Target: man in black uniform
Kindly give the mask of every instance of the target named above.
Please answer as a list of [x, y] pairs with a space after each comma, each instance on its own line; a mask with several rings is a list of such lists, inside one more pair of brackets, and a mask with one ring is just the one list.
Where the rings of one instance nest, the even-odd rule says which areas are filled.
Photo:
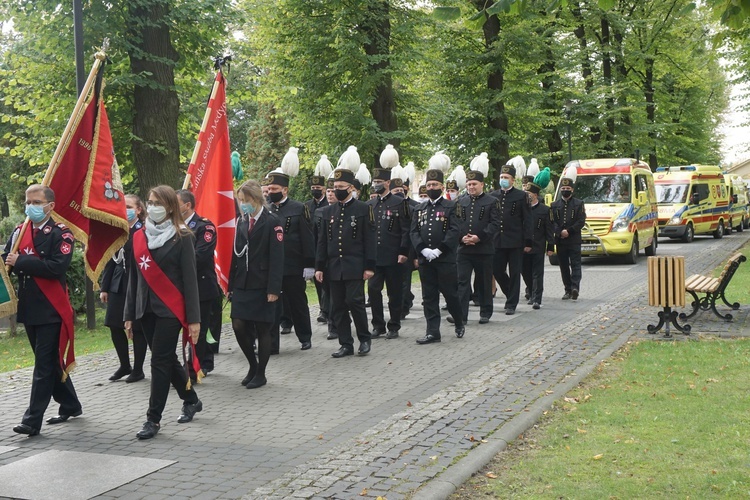
[[[268, 174], [268, 198], [271, 203], [271, 211], [277, 215], [281, 221], [284, 232], [284, 274], [282, 282], [282, 297], [284, 301], [284, 313], [291, 319], [302, 350], [307, 350], [311, 348], [312, 331], [306, 291], [306, 280], [314, 278], [315, 246], [310, 213], [304, 204], [288, 198], [289, 175], [274, 171]], [[276, 336], [280, 325], [276, 324], [272, 328], [272, 333]]]
[[[315, 214], [318, 209], [329, 205], [326, 196], [326, 189], [325, 191], [326, 180], [324, 176], [314, 175], [310, 178], [311, 199], [306, 201], [305, 205], [309, 214], [315, 219]], [[328, 296], [323, 285], [315, 280], [313, 280], [316, 288], [320, 312], [317, 318], [317, 322], [322, 323], [328, 323], [328, 318], [327, 314], [328, 306]], [[314, 243], [317, 245], [317, 235], [315, 231], [316, 226], [314, 223], [313, 228]]]
[[[529, 181], [526, 185], [531, 207], [533, 235], [533, 241], [532, 250], [524, 253], [523, 258], [522, 274], [529, 294], [529, 302], [535, 310], [540, 309], [542, 303], [545, 255], [552, 255], [554, 248], [554, 237], [550, 209], [540, 200], [539, 195], [542, 186], [546, 186], [549, 182], [549, 175], [545, 176], [546, 182], [539, 181], [540, 172], [535, 180]], [[548, 167], [544, 171], [549, 172]]]
[[525, 192], [513, 187], [516, 171], [513, 165], [507, 164], [501, 167], [500, 182], [500, 189], [490, 193], [500, 201], [500, 227], [494, 238], [495, 254], [493, 264], [493, 272], [495, 279], [506, 297], [505, 307], [505, 315], [514, 315], [519, 299], [522, 262], [522, 257], [524, 252], [530, 251], [532, 244], [531, 214], [527, 196]]
[[[326, 197], [327, 205], [316, 210], [313, 217], [314, 237], [316, 244], [316, 254], [317, 252], [317, 246], [323, 230], [322, 228], [324, 215], [324, 209], [328, 206], [338, 203], [335, 194], [333, 177], [326, 181]], [[321, 304], [321, 310], [325, 313], [327, 320], [327, 340], [334, 340], [338, 338], [337, 330], [331, 312], [330, 289], [328, 280], [324, 280], [322, 284], [316, 279], [316, 285], [321, 284], [325, 295], [327, 299], [325, 304]]]
[[552, 203], [551, 208], [554, 227], [555, 242], [562, 279], [565, 289], [565, 294], [561, 299], [566, 300], [570, 299], [577, 300], [579, 293], [582, 274], [581, 267], [581, 231], [585, 224], [586, 217], [585, 208], [583, 201], [573, 197], [574, 185], [574, 179], [564, 176], [561, 180], [560, 194], [561, 198]]
[[[66, 274], [71, 262], [74, 241], [73, 234], [66, 226], [51, 219], [51, 212], [55, 206], [55, 194], [49, 187], [36, 184], [26, 189], [26, 214], [31, 220], [22, 238], [20, 234], [21, 225], [17, 227], [5, 248], [4, 260], [18, 276], [18, 299], [17, 322], [23, 323], [35, 358], [30, 401], [21, 423], [13, 428], [14, 432], [31, 436], [39, 435], [43, 417], [51, 398], [60, 404], [58, 415], [47, 420], [48, 424], [61, 423], [82, 414], [82, 408], [71, 380], [65, 371], [63, 365], [73, 360], [71, 351], [64, 361], [63, 351], [67, 345], [60, 346], [61, 335], [73, 336], [73, 312], [69, 300], [66, 282]], [[18, 250], [10, 254], [13, 244], [19, 242]]]
[[[200, 332], [195, 347], [201, 366], [205, 374], [214, 369], [214, 354], [207, 342], [207, 332], [210, 325], [215, 302], [220, 293], [215, 268], [214, 254], [217, 242], [215, 225], [208, 219], [200, 216], [195, 211], [195, 195], [188, 190], [180, 190], [176, 192], [180, 203], [180, 211], [186, 225], [195, 235], [195, 250], [200, 306]], [[196, 381], [196, 376], [191, 361], [192, 357], [192, 351], [188, 360], [191, 380]]]
[[[403, 267], [408, 260], [410, 221], [410, 213], [409, 206], [404, 198], [393, 195], [390, 191], [391, 171], [384, 168], [375, 168], [373, 174], [371, 192], [376, 194], [376, 198], [370, 200], [366, 203], [371, 207], [375, 219], [376, 235], [376, 266], [374, 274], [368, 281], [368, 296], [371, 306], [373, 331], [372, 338], [385, 334], [387, 339], [398, 338], [401, 324], [403, 301]], [[386, 325], [384, 316], [382, 290], [385, 282], [387, 288], [389, 313], [390, 317]]]
[[331, 355], [336, 359], [354, 354], [353, 339], [351, 332], [351, 320], [354, 321], [359, 341], [359, 355], [369, 354], [371, 347], [371, 338], [368, 328], [364, 294], [364, 281], [372, 277], [374, 273], [376, 261], [375, 227], [371, 208], [366, 204], [353, 198], [354, 172], [344, 168], [337, 168], [334, 172], [334, 191], [338, 203], [322, 208], [321, 228], [319, 235], [316, 256], [316, 280], [320, 282], [328, 281], [330, 293], [331, 314], [337, 330], [340, 349]]
[[[413, 271], [416, 269], [415, 264], [417, 257], [409, 235], [407, 261], [402, 266], [402, 305], [401, 320], [405, 319], [413, 305], [413, 302], [415, 297], [411, 290], [412, 278]], [[408, 197], [408, 179], [405, 181], [399, 178], [392, 178], [390, 182], [391, 193], [395, 196], [404, 197], [408, 206], [410, 216], [409, 225], [409, 232], [411, 225], [411, 216], [414, 210], [420, 203]]]
[[412, 214], [411, 239], [416, 252], [419, 256], [419, 274], [422, 287], [423, 305], [427, 326], [426, 335], [416, 341], [419, 345], [441, 342], [440, 324], [441, 320], [439, 298], [441, 292], [445, 298], [449, 312], [454, 319], [456, 337], [463, 338], [465, 330], [457, 288], [456, 251], [458, 245], [459, 223], [456, 213], [456, 204], [442, 197], [444, 173], [437, 169], [431, 169], [426, 172], [426, 191], [429, 199], [421, 203]]
[[494, 244], [493, 239], [500, 226], [500, 207], [497, 199], [484, 193], [484, 177], [481, 171], [468, 171], [466, 184], [467, 194], [459, 199], [457, 209], [460, 226], [457, 260], [458, 284], [458, 291], [462, 309], [462, 319], [467, 322], [471, 290], [471, 277], [472, 271], [476, 274], [475, 289], [480, 305], [480, 324], [488, 323], [493, 311], [492, 289]]

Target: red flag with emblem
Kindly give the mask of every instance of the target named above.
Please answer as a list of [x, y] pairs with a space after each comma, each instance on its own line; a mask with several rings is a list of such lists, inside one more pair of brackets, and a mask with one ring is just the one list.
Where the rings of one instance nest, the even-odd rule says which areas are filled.
[[199, 135], [187, 173], [184, 188], [190, 188], [196, 199], [196, 211], [213, 222], [216, 226], [217, 242], [215, 253], [215, 265], [219, 284], [224, 292], [228, 292], [228, 279], [231, 260], [235, 221], [235, 209], [229, 135], [226, 110], [225, 78], [220, 68], [217, 73]]

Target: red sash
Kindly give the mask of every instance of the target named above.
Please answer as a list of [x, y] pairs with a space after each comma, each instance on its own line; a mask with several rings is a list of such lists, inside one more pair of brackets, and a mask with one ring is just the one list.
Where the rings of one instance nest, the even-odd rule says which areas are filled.
[[[59, 340], [59, 356], [62, 369], [62, 381], [65, 382], [69, 373], [75, 368], [74, 339], [74, 314], [69, 298], [67, 289], [56, 279], [50, 279], [33, 276], [34, 281], [60, 317], [62, 321]], [[32, 226], [30, 223], [21, 239], [19, 246], [19, 254], [40, 258], [34, 246]], [[66, 253], [70, 253], [72, 242], [63, 241], [61, 245], [68, 245]], [[53, 224], [50, 220], [47, 224]]]
[[[156, 263], [148, 247], [144, 229], [134, 232], [133, 237], [133, 255], [143, 277], [150, 288], [157, 296], [177, 318], [183, 327], [182, 345], [184, 354], [185, 345], [189, 343], [192, 353], [192, 365], [199, 381], [203, 376], [195, 346], [189, 334], [189, 329], [187, 319], [185, 301], [182, 293]], [[188, 377], [188, 388], [190, 383]]]

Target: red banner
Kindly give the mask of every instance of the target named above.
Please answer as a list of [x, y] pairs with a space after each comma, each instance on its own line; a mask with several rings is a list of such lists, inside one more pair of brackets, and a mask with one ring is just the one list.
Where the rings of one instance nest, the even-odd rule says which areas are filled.
[[188, 169], [189, 187], [196, 197], [196, 211], [213, 222], [217, 229], [217, 244], [215, 252], [215, 263], [218, 281], [223, 291], [227, 292], [229, 271], [231, 260], [235, 221], [235, 213], [229, 133], [226, 114], [225, 79], [222, 71], [217, 71], [216, 77], [191, 162]]

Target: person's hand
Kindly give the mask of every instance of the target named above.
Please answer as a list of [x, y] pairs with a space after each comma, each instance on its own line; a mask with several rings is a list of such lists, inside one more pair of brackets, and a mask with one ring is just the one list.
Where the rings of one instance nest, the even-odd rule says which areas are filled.
[[307, 281], [313, 278], [315, 274], [315, 272], [314, 268], [304, 268], [303, 271], [303, 279]]
[[555, 253], [552, 251], [548, 251], [546, 252], [547, 256], [551, 256]]
[[324, 275], [325, 274], [321, 271], [316, 271], [315, 274], [315, 278], [319, 283], [323, 283]]
[[7, 256], [5, 261], [6, 265], [10, 266], [14, 266], [17, 260], [19, 254], [17, 253], [9, 253]]
[[429, 261], [431, 261], [433, 257], [432, 256], [432, 250], [428, 248], [423, 248], [420, 253]]
[[100, 300], [101, 302], [106, 304], [108, 301], [108, 293], [106, 292], [100, 292]]
[[408, 259], [409, 258], [405, 255], [398, 255], [398, 259], [397, 260], [398, 264], [402, 264], [406, 262]]
[[433, 259], [437, 259], [438, 258], [442, 255], [442, 251], [438, 249], [434, 249], [433, 252]]
[[189, 334], [191, 339], [194, 344], [197, 343], [199, 337], [200, 329], [200, 323], [192, 323], [188, 325]]
[[276, 302], [278, 299], [278, 295], [274, 294], [267, 294], [267, 301], [270, 303]]
[[524, 253], [530, 253], [532, 251], [532, 247], [524, 247]]
[[363, 274], [363, 279], [366, 280], [370, 279], [374, 274], [374, 272], [370, 270], [365, 270]]
[[560, 234], [561, 238], [567, 238], [569, 235], [569, 233], [567, 229], [563, 229]]
[[131, 321], [125, 321], [124, 323], [126, 335], [128, 339], [132, 339], [133, 338], [132, 327], [133, 322]]
[[418, 259], [414, 259], [413, 264], [415, 269], [416, 269], [420, 266], [419, 265]]

